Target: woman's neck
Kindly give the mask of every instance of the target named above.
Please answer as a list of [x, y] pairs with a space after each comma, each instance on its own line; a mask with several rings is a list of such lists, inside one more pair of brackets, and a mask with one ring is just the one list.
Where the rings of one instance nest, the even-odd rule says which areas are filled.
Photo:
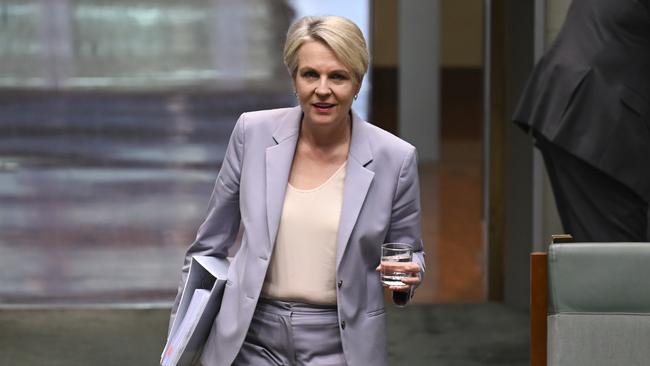
[[[351, 137], [351, 124], [349, 121], [336, 126], [317, 126], [317, 128], [310, 124], [303, 121], [301, 127], [296, 154], [299, 161], [310, 161], [319, 164], [338, 165], [347, 159]], [[337, 127], [335, 128], [322, 128], [324, 127]]]
[[348, 120], [344, 123], [337, 124], [332, 126], [315, 126], [312, 124], [301, 121], [300, 138], [305, 143], [318, 150], [327, 151], [334, 150], [343, 145], [348, 145], [351, 138], [351, 118], [349, 116]]

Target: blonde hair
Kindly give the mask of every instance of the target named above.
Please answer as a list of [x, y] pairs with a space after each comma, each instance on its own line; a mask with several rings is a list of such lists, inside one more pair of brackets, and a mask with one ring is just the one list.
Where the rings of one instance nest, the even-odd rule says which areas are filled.
[[341, 63], [351, 71], [356, 82], [360, 85], [368, 67], [369, 59], [369, 54], [364, 36], [356, 24], [346, 18], [338, 16], [308, 16], [299, 19], [291, 25], [288, 31], [284, 49], [284, 62], [292, 78], [295, 78], [298, 67], [298, 50], [305, 43], [311, 41], [318, 41], [331, 49]]

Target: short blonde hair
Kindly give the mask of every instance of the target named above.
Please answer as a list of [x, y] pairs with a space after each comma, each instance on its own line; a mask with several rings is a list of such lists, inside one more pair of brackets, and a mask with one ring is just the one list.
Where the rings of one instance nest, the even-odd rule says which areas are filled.
[[295, 78], [298, 67], [298, 50], [305, 43], [311, 41], [318, 41], [330, 48], [339, 60], [343, 64], [351, 71], [356, 82], [360, 85], [368, 67], [369, 59], [369, 54], [364, 36], [356, 24], [346, 18], [338, 16], [308, 16], [299, 19], [291, 25], [288, 31], [284, 49], [284, 62], [292, 78]]

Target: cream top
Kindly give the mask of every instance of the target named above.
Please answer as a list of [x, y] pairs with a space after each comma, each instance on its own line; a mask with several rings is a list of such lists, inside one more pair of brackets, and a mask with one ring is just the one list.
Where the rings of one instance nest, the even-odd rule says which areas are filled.
[[346, 162], [334, 174], [318, 187], [309, 190], [297, 189], [288, 183], [276, 241], [262, 291], [262, 297], [288, 301], [296, 301], [313, 304], [336, 304], [336, 263], [337, 237], [341, 212]]

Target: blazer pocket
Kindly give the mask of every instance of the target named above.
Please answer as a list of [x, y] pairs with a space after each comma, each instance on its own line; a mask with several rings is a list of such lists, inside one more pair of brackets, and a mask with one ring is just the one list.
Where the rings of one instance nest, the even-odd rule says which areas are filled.
[[366, 315], [369, 319], [370, 318], [385, 314], [386, 311], [385, 308], [379, 308], [381, 309], [374, 310], [366, 313]]
[[562, 96], [564, 105], [563, 103], [559, 120], [563, 120], [571, 112], [571, 108], [573, 107], [585, 81], [592, 70], [590, 69], [582, 69], [568, 72], [563, 76], [567, 79], [561, 83], [558, 83], [558, 86], [563, 86], [564, 88], [557, 91], [558, 96]]

